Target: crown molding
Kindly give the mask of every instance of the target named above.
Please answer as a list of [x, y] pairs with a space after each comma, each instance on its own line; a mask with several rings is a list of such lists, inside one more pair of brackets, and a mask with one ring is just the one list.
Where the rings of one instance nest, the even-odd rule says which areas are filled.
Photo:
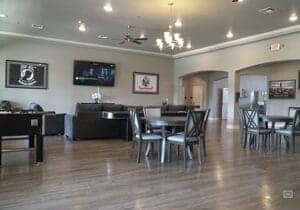
[[114, 51], [125, 52], [129, 52], [129, 53], [146, 55], [162, 57], [169, 58], [173, 58], [173, 56], [169, 54], [153, 52], [149, 51], [132, 49], [103, 45], [98, 44], [81, 42], [73, 41], [62, 39], [47, 37], [30, 35], [21, 33], [17, 33], [4, 31], [0, 31], [0, 35], [4, 35], [8, 36], [24, 38], [40, 40], [62, 43], [66, 44], [82, 46], [89, 47], [106, 49]]
[[294, 33], [300, 32], [300, 25], [295, 25], [297, 26], [292, 26], [276, 30], [247, 37], [227, 42], [225, 42], [218, 44], [206, 47], [193, 50], [180, 53], [173, 55], [173, 58], [176, 59], [195, 55], [200, 54], [206, 53], [222, 49], [250, 43], [268, 39], [276, 38], [277, 37]]

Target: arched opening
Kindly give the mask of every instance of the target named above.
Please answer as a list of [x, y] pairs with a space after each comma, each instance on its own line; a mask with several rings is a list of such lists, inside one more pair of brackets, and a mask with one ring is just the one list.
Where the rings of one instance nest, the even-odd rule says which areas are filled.
[[[254, 102], [263, 107], [265, 112], [272, 115], [288, 115], [288, 108], [294, 106], [300, 106], [300, 102], [299, 97], [300, 97], [299, 84], [298, 77], [299, 79], [300, 60], [287, 60], [284, 61], [260, 64], [242, 69], [236, 72], [237, 76], [239, 80], [239, 93], [240, 91], [239, 105], [243, 106], [252, 104], [251, 98], [251, 94], [255, 94]], [[278, 95], [275, 97], [269, 92], [272, 85], [281, 84], [280, 81], [288, 81], [288, 86], [284, 88], [291, 90], [290, 95], [280, 92], [283, 89], [278, 88], [279, 92], [275, 93]]]
[[227, 120], [228, 91], [228, 72], [224, 71], [202, 71], [196, 73], [188, 74], [181, 77], [182, 83], [182, 89], [181, 100], [184, 104], [193, 105], [200, 105], [201, 108], [210, 108], [211, 110], [210, 119], [222, 119]]

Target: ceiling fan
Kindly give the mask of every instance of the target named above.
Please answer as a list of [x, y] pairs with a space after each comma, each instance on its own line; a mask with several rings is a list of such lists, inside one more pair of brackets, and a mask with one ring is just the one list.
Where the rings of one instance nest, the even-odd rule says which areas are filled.
[[121, 45], [126, 43], [127, 42], [134, 43], [139, 45], [143, 43], [143, 41], [145, 41], [149, 39], [145, 37], [134, 37], [130, 35], [130, 30], [136, 27], [133, 27], [135, 26], [129, 25], [127, 27], [128, 30], [126, 35], [124, 36], [122, 41], [118, 43]]

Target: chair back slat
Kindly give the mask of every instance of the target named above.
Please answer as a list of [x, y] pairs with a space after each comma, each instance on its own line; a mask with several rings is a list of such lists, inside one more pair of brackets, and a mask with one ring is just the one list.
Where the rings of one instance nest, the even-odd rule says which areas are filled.
[[288, 112], [289, 117], [293, 117], [294, 119], [297, 110], [300, 110], [300, 107], [289, 107]]
[[207, 125], [209, 116], [210, 114], [211, 109], [207, 109], [205, 115], [203, 124], [202, 128], [202, 132], [205, 132], [206, 130]]
[[205, 119], [206, 111], [190, 111], [192, 110], [188, 111], [187, 118], [185, 124], [185, 139], [197, 137], [199, 137], [201, 132], [203, 128], [203, 124]]
[[299, 131], [300, 129], [300, 109], [298, 110], [297, 111], [296, 109], [293, 123], [293, 127], [295, 131], [296, 130]]
[[244, 112], [243, 110], [246, 126], [249, 129], [259, 129], [259, 113], [257, 109], [244, 109]]
[[140, 119], [136, 110], [137, 109], [129, 109], [129, 116], [132, 129], [133, 138], [134, 137], [140, 137], [141, 135], [141, 128]]

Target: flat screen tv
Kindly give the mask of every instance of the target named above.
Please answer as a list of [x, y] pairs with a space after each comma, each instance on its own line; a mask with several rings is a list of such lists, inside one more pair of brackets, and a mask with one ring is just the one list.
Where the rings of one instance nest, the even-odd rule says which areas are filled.
[[114, 86], [115, 74], [115, 64], [108, 63], [104, 63], [89, 61], [83, 61], [75, 60], [74, 63], [73, 84], [76, 85], [100, 86]]

